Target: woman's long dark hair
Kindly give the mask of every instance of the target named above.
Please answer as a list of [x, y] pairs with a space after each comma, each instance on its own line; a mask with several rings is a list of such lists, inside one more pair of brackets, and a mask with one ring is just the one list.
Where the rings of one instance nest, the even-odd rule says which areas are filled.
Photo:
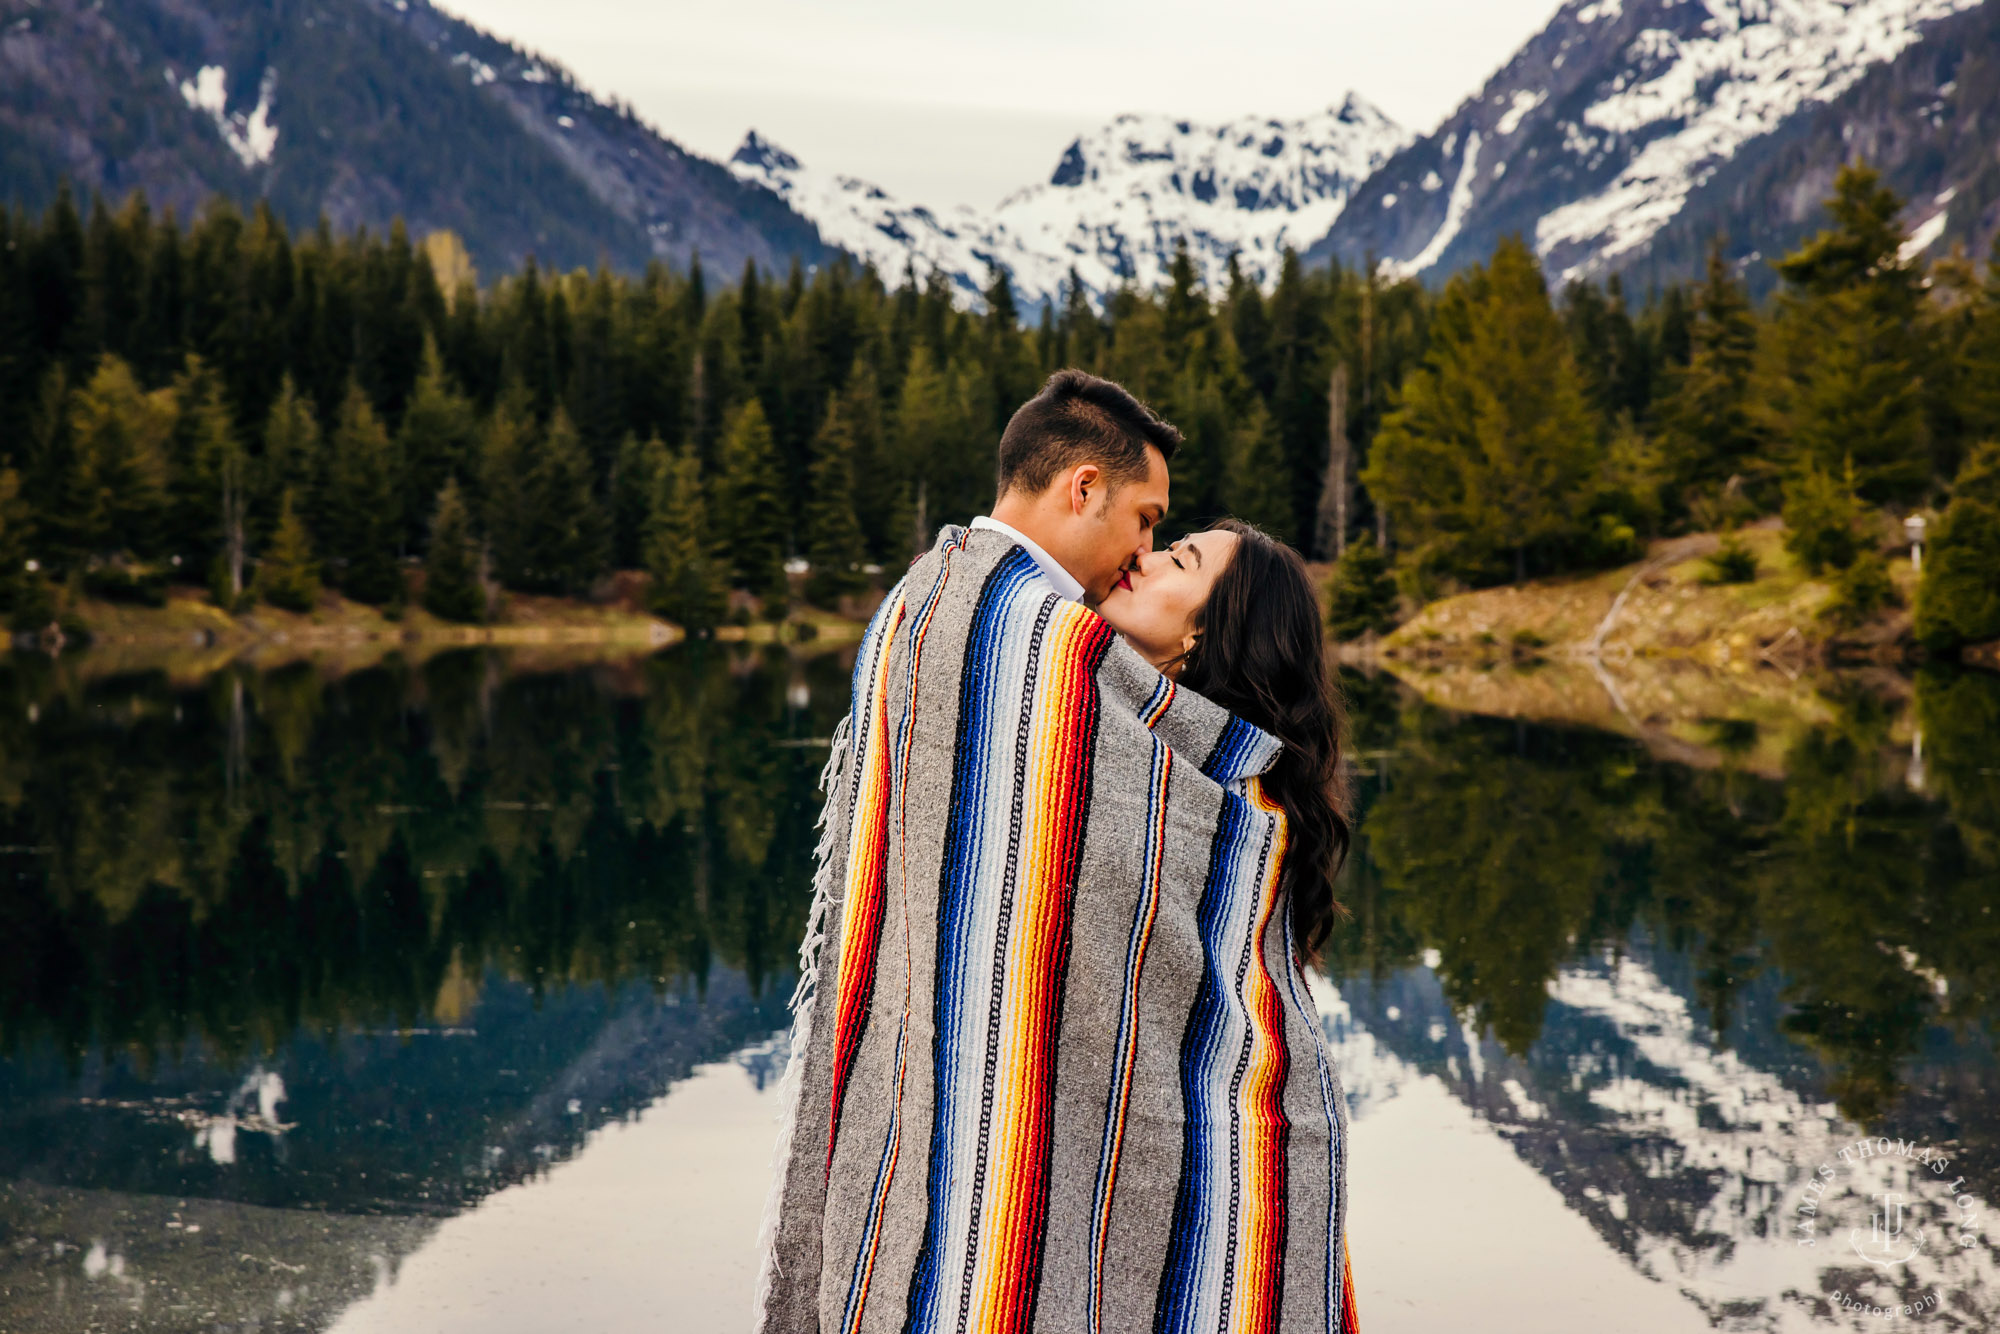
[[1264, 779], [1265, 792], [1285, 810], [1290, 845], [1280, 875], [1302, 959], [1315, 959], [1335, 920], [1348, 914], [1334, 896], [1334, 882], [1351, 844], [1347, 784], [1341, 756], [1346, 720], [1331, 673], [1316, 590], [1301, 557], [1288, 546], [1246, 523], [1225, 519], [1212, 527], [1237, 535], [1236, 549], [1195, 618], [1196, 643], [1183, 660], [1179, 682], [1281, 740], [1285, 750]]

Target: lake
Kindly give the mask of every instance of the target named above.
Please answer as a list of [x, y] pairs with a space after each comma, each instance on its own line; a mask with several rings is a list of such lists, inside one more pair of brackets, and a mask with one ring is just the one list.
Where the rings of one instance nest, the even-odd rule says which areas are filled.
[[[581, 665], [475, 649], [341, 673], [311, 664], [202, 671], [0, 657], [0, 1330], [495, 1332], [744, 1329], [827, 740], [846, 705], [843, 655], [686, 644], [655, 655]], [[1366, 1330], [1763, 1331], [1881, 1328], [1883, 1314], [1938, 1330], [2000, 1329], [2000, 1068], [2000, 677], [1934, 670], [1907, 681], [1826, 684], [1805, 722], [1715, 717], [1669, 757], [1619, 734], [1448, 712], [1386, 675], [1347, 674], [1361, 831], [1341, 892], [1354, 916], [1336, 931], [1315, 992], [1352, 1106], [1351, 1245]]]

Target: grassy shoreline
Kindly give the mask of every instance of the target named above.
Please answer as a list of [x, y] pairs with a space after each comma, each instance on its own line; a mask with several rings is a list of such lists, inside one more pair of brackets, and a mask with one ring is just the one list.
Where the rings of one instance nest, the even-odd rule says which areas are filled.
[[[261, 604], [237, 616], [223, 611], [197, 586], [172, 585], [160, 607], [88, 599], [73, 604], [63, 614], [61, 635], [14, 636], [12, 648], [80, 656], [97, 671], [161, 669], [191, 679], [239, 661], [260, 668], [308, 659], [342, 671], [360, 669], [395, 653], [422, 658], [465, 646], [503, 647], [547, 659], [552, 666], [653, 652], [689, 638], [682, 628], [645, 612], [621, 583], [604, 602], [510, 592], [492, 622], [472, 625], [441, 620], [414, 602], [393, 618], [378, 608], [326, 591], [311, 612], [297, 613]], [[757, 618], [717, 628], [711, 637], [719, 642], [837, 646], [860, 639], [866, 621], [802, 606], [780, 623]]]

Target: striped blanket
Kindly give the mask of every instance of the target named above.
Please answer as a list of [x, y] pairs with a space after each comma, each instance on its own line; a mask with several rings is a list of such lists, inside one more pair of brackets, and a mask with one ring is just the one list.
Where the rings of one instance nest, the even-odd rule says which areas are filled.
[[995, 531], [950, 528], [889, 595], [867, 631], [853, 675], [853, 709], [829, 760], [820, 874], [808, 931], [758, 1301], [758, 1328], [773, 1333], [874, 1331], [1307, 1331], [1344, 1334], [1357, 1328], [1344, 1228], [1346, 1112], [1278, 890], [1286, 823], [1259, 783], [1280, 749], [1275, 739], [1161, 677], [1088, 609], [1058, 597], [1026, 552]]

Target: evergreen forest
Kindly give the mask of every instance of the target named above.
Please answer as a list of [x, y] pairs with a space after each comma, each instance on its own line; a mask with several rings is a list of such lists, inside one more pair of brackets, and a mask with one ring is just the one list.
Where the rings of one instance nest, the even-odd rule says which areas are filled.
[[1843, 169], [1819, 233], [1776, 262], [1778, 291], [1760, 304], [1718, 243], [1698, 279], [1640, 293], [1609, 281], [1554, 284], [1519, 238], [1433, 289], [1374, 271], [1286, 263], [1271, 293], [1239, 277], [1206, 291], [1183, 254], [1165, 287], [1024, 313], [997, 269], [977, 310], [960, 309], [940, 276], [836, 263], [712, 276], [702, 268], [479, 274], [452, 235], [292, 233], [269, 209], [217, 201], [186, 226], [136, 197], [81, 206], [66, 190], [40, 216], [0, 212], [0, 609], [18, 629], [45, 624], [83, 597], [157, 601], [168, 583], [204, 584], [221, 606], [313, 608], [327, 589], [395, 612], [412, 598], [449, 620], [480, 621], [511, 591], [589, 597], [615, 570], [643, 570], [650, 609], [695, 631], [754, 613], [780, 618], [800, 599], [835, 609], [900, 568], [944, 521], [965, 521], [991, 504], [996, 440], [1010, 413], [1055, 368], [1077, 365], [1122, 381], [1186, 433], [1173, 473], [1173, 532], [1231, 512], [1333, 562], [1337, 634], [1387, 628], [1408, 598], [1635, 560], [1649, 538], [1782, 516], [1793, 555], [1833, 583], [1844, 611], [1864, 617], [1893, 596], [1884, 565], [1911, 513], [1932, 521], [1916, 633], [1934, 651], [2000, 637], [2000, 259], [1905, 260], [1900, 200], [1861, 164]]

